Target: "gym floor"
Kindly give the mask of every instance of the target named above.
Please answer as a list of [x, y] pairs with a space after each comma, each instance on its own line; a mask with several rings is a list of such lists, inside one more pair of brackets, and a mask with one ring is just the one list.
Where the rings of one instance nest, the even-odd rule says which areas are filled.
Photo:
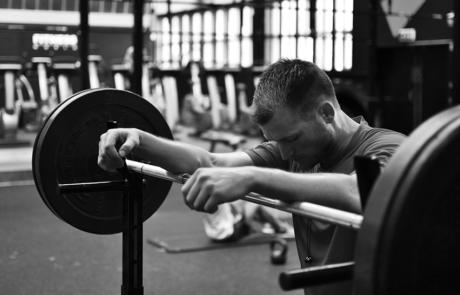
[[[122, 275], [122, 251], [121, 234], [104, 236], [91, 234], [78, 230], [63, 222], [53, 215], [42, 201], [32, 181], [31, 165], [32, 145], [18, 148], [0, 148], [0, 293], [12, 295], [21, 294], [71, 295], [76, 294], [120, 294]], [[204, 234], [200, 214], [192, 211], [183, 203], [179, 185], [174, 184], [166, 200], [159, 210], [144, 223], [144, 294], [262, 294], [266, 295], [283, 293], [278, 284], [278, 276], [282, 271], [299, 268], [299, 264], [294, 242], [289, 242], [288, 258], [285, 265], [271, 265], [270, 260], [269, 244], [252, 245], [241, 247], [230, 246], [212, 250], [184, 253], [166, 253], [148, 243], [149, 239], [192, 242], [205, 245], [209, 242]], [[176, 139], [183, 140], [207, 147], [208, 144], [186, 136], [184, 132], [178, 132]], [[19, 136], [33, 142], [34, 134], [27, 133]], [[246, 146], [254, 144], [257, 139], [249, 139]], [[294, 291], [287, 294], [302, 294], [302, 291]], [[227, 147], [218, 146], [223, 152]]]

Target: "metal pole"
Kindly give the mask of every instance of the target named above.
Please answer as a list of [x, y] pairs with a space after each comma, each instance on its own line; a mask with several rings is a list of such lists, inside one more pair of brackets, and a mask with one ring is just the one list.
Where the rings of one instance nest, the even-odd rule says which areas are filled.
[[[342, 226], [354, 229], [359, 229], [361, 225], [363, 218], [362, 216], [357, 214], [306, 202], [291, 203], [287, 203], [260, 195], [255, 193], [249, 193], [248, 195], [242, 198], [244, 200], [295, 214]], [[163, 168], [130, 160], [126, 160], [126, 164], [128, 169], [141, 174], [183, 184], [189, 178], [189, 174], [174, 174], [163, 169]]]
[[313, 58], [313, 62], [317, 63], [316, 56], [316, 46], [317, 40], [316, 21], [316, 15], [317, 9], [316, 0], [310, 0], [310, 6], [309, 10], [310, 16], [310, 36], [312, 37], [313, 41], [313, 52], [312, 56]]
[[457, 105], [460, 101], [460, 43], [460, 22], [457, 21], [457, 18], [460, 18], [460, 1], [453, 1], [454, 12], [455, 16], [454, 18], [453, 35], [454, 52], [453, 55], [453, 103]]
[[144, 295], [143, 280], [143, 230], [142, 191], [142, 179], [136, 175], [128, 175], [129, 188], [125, 189], [123, 196], [123, 222], [122, 245], [123, 251], [122, 270], [122, 275], [123, 283], [121, 287], [121, 295]]
[[[254, 4], [253, 27], [253, 31], [252, 35], [253, 41], [253, 66], [263, 66], [266, 59], [269, 55], [269, 51], [265, 52], [265, 36], [264, 32], [265, 28], [264, 26], [266, 22], [269, 22], [268, 18], [270, 13], [265, 14], [265, 9], [264, 4], [262, 0], [254, 0], [255, 6]], [[264, 18], [267, 17], [267, 19]]]
[[89, 89], [90, 85], [89, 80], [88, 57], [89, 53], [89, 32], [88, 13], [89, 9], [88, 8], [88, 0], [80, 0], [79, 3], [80, 16], [79, 35], [79, 45], [80, 61], [81, 89]]
[[134, 18], [133, 37], [133, 72], [131, 76], [131, 91], [140, 95], [142, 95], [142, 81], [143, 47], [143, 12], [144, 0], [137, 0], [133, 2], [133, 14]]
[[368, 86], [369, 94], [372, 96], [376, 95], [376, 82], [377, 64], [377, 60], [378, 26], [378, 9], [379, 5], [378, 0], [371, 0], [370, 4], [369, 23], [370, 27], [369, 34], [369, 38], [370, 42], [368, 46], [369, 50], [368, 81]]

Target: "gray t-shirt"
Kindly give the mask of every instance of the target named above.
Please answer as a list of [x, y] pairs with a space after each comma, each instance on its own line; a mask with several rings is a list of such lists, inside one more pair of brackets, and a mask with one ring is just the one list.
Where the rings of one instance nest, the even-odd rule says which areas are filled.
[[[362, 118], [353, 119], [360, 123], [359, 127], [344, 151], [330, 167], [322, 167], [318, 164], [310, 171], [302, 171], [299, 164], [294, 161], [283, 161], [277, 143], [272, 141], [263, 143], [252, 149], [246, 151], [256, 166], [277, 168], [300, 173], [311, 173], [326, 172], [350, 174], [354, 173], [354, 157], [359, 155], [377, 157], [383, 167], [405, 138], [402, 134], [390, 130], [370, 127]], [[305, 217], [293, 215], [293, 219], [298, 253], [301, 265], [303, 267], [352, 261], [353, 257], [356, 232], [350, 229], [320, 222]], [[315, 294], [351, 294], [351, 282], [335, 283], [304, 290], [310, 295]], [[311, 261], [306, 263], [307, 257], [311, 257]]]

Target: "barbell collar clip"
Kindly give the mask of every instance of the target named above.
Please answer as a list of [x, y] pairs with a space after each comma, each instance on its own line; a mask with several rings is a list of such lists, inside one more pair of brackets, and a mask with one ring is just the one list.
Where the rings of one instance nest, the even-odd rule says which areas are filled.
[[317, 266], [284, 272], [279, 275], [279, 283], [282, 289], [286, 291], [308, 287], [333, 283], [336, 282], [347, 281], [352, 280], [355, 263], [353, 262], [343, 262], [345, 263], [340, 263]]

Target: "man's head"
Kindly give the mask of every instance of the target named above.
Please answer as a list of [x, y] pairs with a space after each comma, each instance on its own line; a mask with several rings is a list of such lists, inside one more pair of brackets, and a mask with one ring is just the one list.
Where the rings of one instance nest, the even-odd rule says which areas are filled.
[[296, 160], [307, 169], [325, 158], [327, 152], [334, 143], [334, 119], [337, 112], [340, 108], [336, 99], [333, 85], [327, 74], [312, 63], [299, 60], [288, 60], [284, 59], [273, 64], [263, 73], [254, 95], [253, 106], [255, 111], [253, 117], [255, 122], [259, 124], [267, 139], [277, 141], [279, 145], [283, 158]]
[[295, 59], [293, 60], [283, 59], [268, 67], [261, 76], [259, 83], [254, 94], [253, 104], [255, 108], [255, 112], [253, 116], [256, 123], [263, 125], [269, 121], [277, 110], [284, 107], [306, 114], [324, 101], [329, 101], [336, 107], [338, 107], [333, 85], [326, 73], [314, 64], [310, 62]]

